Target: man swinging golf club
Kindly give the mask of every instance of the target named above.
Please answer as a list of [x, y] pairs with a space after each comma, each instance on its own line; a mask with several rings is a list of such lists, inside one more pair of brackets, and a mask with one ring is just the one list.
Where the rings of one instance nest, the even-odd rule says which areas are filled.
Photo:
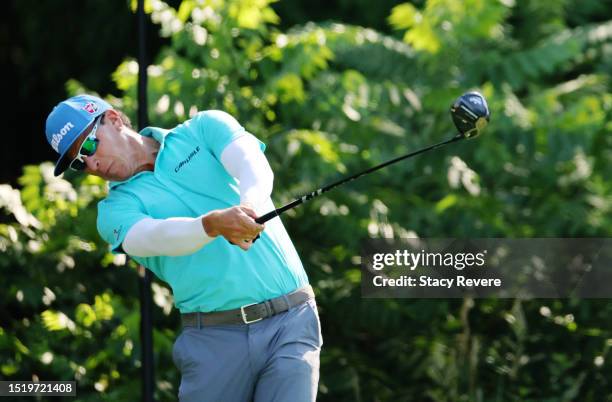
[[[173, 357], [182, 375], [178, 398], [183, 401], [311, 401], [316, 399], [320, 350], [322, 342], [315, 300], [300, 260], [280, 220], [273, 218], [331, 189], [392, 164], [460, 140], [478, 136], [488, 123], [490, 116], [486, 100], [478, 92], [467, 92], [451, 105], [451, 115], [459, 133], [450, 139], [396, 158], [318, 189], [278, 209], [271, 203], [272, 173], [262, 152], [266, 147], [242, 128], [234, 118], [220, 111], [202, 112], [171, 130], [149, 127], [136, 134], [123, 115], [101, 99], [86, 95], [74, 97], [60, 103], [47, 118], [47, 140], [60, 156], [55, 169], [56, 176], [68, 167], [111, 180], [109, 196], [98, 204], [98, 230], [115, 252], [125, 252], [171, 285], [185, 328], [174, 344]], [[261, 224], [271, 221], [265, 229]]]
[[137, 133], [123, 114], [98, 97], [81, 94], [59, 103], [47, 117], [46, 139], [59, 155], [55, 170], [57, 176], [68, 168], [98, 176], [111, 182], [108, 196], [98, 204], [97, 230], [115, 253], [126, 253], [171, 286], [176, 304], [182, 315], [183, 329], [173, 346], [173, 359], [181, 374], [179, 397], [180, 401], [315, 401], [318, 386], [320, 349], [322, 345], [321, 331], [313, 292], [299, 257], [280, 219], [273, 219], [264, 226], [254, 221], [260, 214], [274, 209], [271, 198], [273, 174], [263, 152], [266, 146], [244, 129], [232, 116], [220, 111], [205, 111], [169, 130], [149, 126]]

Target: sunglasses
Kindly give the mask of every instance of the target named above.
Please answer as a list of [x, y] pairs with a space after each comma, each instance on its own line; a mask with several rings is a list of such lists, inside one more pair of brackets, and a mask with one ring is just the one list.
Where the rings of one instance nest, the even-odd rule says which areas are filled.
[[98, 118], [95, 123], [91, 131], [81, 145], [78, 152], [76, 157], [70, 162], [69, 168], [76, 171], [83, 171], [86, 167], [84, 157], [94, 155], [97, 149], [99, 141], [96, 136], [96, 132], [98, 128], [101, 118]]

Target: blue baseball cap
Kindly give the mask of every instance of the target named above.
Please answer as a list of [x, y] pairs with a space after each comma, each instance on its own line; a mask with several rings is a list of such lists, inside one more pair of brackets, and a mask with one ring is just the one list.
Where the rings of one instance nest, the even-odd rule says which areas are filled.
[[56, 177], [66, 170], [70, 162], [66, 157], [67, 152], [76, 140], [97, 117], [113, 107], [109, 104], [100, 98], [90, 95], [78, 95], [61, 102], [54, 108], [47, 118], [46, 123], [46, 136], [47, 140], [53, 149], [60, 155], [55, 167], [54, 173]]

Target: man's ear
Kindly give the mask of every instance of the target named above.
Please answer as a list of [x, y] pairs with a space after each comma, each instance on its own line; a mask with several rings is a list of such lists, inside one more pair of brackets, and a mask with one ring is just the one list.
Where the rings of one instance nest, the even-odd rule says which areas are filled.
[[104, 113], [104, 123], [107, 124], [111, 124], [117, 131], [121, 131], [121, 130], [123, 126], [124, 125], [120, 115], [117, 111], [113, 109], [110, 109], [105, 112]]

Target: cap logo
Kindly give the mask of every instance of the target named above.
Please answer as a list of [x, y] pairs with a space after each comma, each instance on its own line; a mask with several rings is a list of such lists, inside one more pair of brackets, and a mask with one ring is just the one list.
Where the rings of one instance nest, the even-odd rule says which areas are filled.
[[59, 153], [59, 144], [64, 137], [70, 130], [70, 129], [74, 128], [74, 124], [71, 122], [67, 122], [59, 131], [59, 133], [53, 133], [52, 138], [51, 145], [55, 151]]
[[96, 103], [92, 102], [88, 102], [82, 109], [91, 114], [93, 114], [98, 110], [98, 106]]

